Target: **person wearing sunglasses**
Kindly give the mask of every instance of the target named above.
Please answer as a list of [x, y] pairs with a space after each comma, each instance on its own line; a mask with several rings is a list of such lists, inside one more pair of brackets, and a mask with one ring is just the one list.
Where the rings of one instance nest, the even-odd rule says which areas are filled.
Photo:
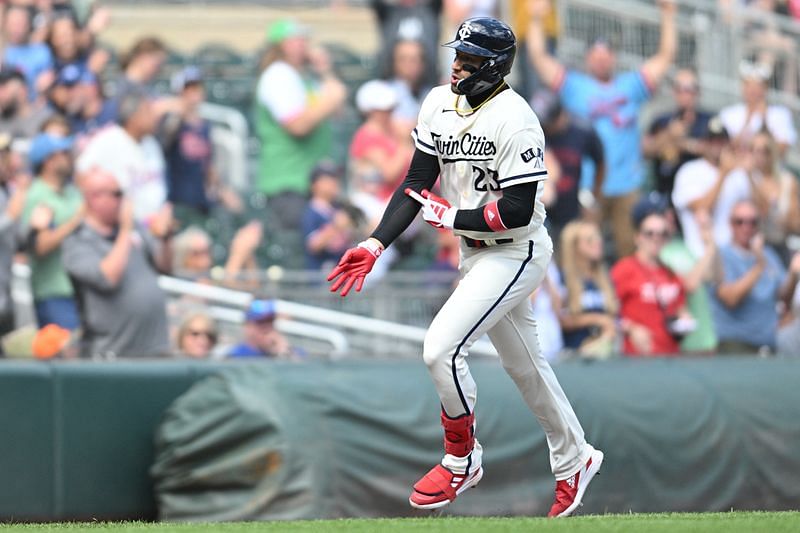
[[208, 359], [211, 355], [213, 350], [217, 344], [218, 338], [218, 334], [216, 326], [213, 319], [207, 314], [203, 312], [194, 312], [187, 317], [180, 325], [177, 336], [177, 349], [179, 354], [186, 357], [197, 359]]
[[786, 270], [774, 249], [766, 244], [761, 228], [761, 220], [757, 206], [751, 200], [744, 200], [735, 204], [730, 217], [732, 239], [730, 243], [719, 248], [719, 264], [716, 270], [712, 295], [712, 308], [715, 325], [719, 339], [718, 354], [750, 354], [768, 352], [775, 349], [778, 320], [777, 301], [793, 288], [787, 281]]
[[624, 336], [623, 353], [629, 356], [676, 355], [680, 352], [680, 340], [696, 326], [686, 304], [686, 293], [681, 279], [660, 261], [659, 256], [670, 235], [668, 221], [663, 210], [644, 197], [634, 208], [633, 221], [636, 231], [634, 253], [619, 260], [610, 271], [620, 306], [620, 328]]
[[[158, 283], [158, 274], [169, 272], [171, 267], [170, 232], [166, 231], [157, 237], [145, 227], [135, 222], [133, 203], [124, 193], [115, 176], [97, 166], [79, 177], [86, 204], [86, 214], [80, 226], [63, 242], [63, 263], [74, 287], [80, 313], [82, 334], [81, 356], [104, 359], [166, 356], [171, 352], [167, 328], [166, 297]], [[165, 229], [169, 224], [160, 224]]]
[[656, 191], [662, 194], [670, 195], [674, 185], [675, 177], [681, 165], [703, 155], [702, 142], [711, 114], [698, 106], [699, 102], [700, 89], [696, 73], [692, 69], [684, 68], [676, 72], [672, 82], [674, 110], [656, 117], [642, 141], [643, 155], [652, 160]]

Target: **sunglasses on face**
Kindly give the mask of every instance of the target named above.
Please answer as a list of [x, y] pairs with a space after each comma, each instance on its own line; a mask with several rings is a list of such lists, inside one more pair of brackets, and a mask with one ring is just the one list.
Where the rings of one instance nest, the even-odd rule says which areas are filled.
[[656, 238], [665, 239], [669, 236], [669, 232], [666, 230], [662, 230], [658, 231], [654, 230], [642, 230], [640, 234], [646, 238], [651, 239]]
[[732, 221], [733, 224], [737, 226], [742, 226], [746, 225], [754, 227], [759, 223], [759, 218], [734, 218]]
[[215, 343], [217, 339], [217, 335], [215, 332], [207, 330], [188, 330], [187, 333], [190, 336], [195, 337], [199, 337], [203, 336], [212, 343]]

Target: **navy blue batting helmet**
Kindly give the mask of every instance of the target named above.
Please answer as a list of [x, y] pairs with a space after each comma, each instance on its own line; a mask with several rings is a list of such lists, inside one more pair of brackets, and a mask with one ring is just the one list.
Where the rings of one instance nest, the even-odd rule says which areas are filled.
[[478, 70], [456, 84], [455, 91], [468, 96], [480, 93], [499, 83], [510, 72], [516, 52], [516, 39], [510, 27], [502, 21], [488, 17], [479, 17], [466, 20], [459, 26], [454, 40], [443, 45], [463, 53], [486, 58]]

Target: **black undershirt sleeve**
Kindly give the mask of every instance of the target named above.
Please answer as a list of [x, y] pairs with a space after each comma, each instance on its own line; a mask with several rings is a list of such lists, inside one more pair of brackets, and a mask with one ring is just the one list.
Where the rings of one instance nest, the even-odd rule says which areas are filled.
[[[510, 229], [529, 225], [533, 213], [538, 182], [536, 181], [516, 185], [503, 189], [503, 195], [497, 202], [497, 210], [505, 226]], [[484, 217], [484, 206], [475, 209], [465, 210], [459, 210], [456, 215], [454, 223], [454, 229], [473, 231], [490, 232], [494, 231], [488, 225]]]
[[406, 178], [394, 193], [378, 226], [371, 236], [387, 247], [410, 225], [422, 206], [403, 192], [407, 187], [419, 192], [423, 189], [431, 190], [440, 172], [439, 162], [436, 156], [430, 155], [417, 149], [414, 154]]

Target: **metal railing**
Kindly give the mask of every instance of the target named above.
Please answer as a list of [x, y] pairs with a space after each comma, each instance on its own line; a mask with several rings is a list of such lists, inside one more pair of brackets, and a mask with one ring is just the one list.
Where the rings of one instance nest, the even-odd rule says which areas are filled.
[[[420, 354], [427, 328], [380, 319], [367, 315], [332, 309], [309, 303], [316, 300], [296, 298], [291, 300], [276, 297], [276, 310], [279, 316], [275, 326], [278, 330], [302, 342], [308, 339], [324, 343], [326, 348], [318, 351], [335, 360], [345, 356], [416, 356]], [[229, 325], [238, 326], [244, 322], [244, 311], [254, 298], [252, 293], [190, 281], [168, 276], [159, 276], [159, 285], [173, 301], [183, 298], [189, 298], [206, 310], [214, 318]], [[30, 267], [23, 264], [13, 264], [12, 295], [15, 305], [18, 326], [35, 323], [33, 300], [30, 289]], [[487, 338], [481, 338], [469, 349], [472, 355], [496, 356], [497, 352]], [[383, 284], [380, 298], [374, 298], [372, 304], [380, 300], [390, 307], [398, 302], [391, 300], [392, 293], [386, 294], [383, 288], [390, 285], [403, 286], [395, 281], [390, 284]], [[412, 283], [420, 283], [420, 273], [398, 273], [397, 278]], [[308, 278], [308, 272], [284, 272], [284, 279], [297, 281]], [[364, 300], [365, 292], [348, 301]], [[334, 301], [345, 301], [339, 296], [331, 295]], [[428, 322], [432, 316], [425, 316]], [[320, 292], [317, 285], [315, 292]], [[174, 320], [181, 317], [170, 317]]]
[[[308, 304], [299, 301], [310, 301], [297, 297], [294, 301], [278, 298], [276, 302], [276, 311], [288, 320], [301, 322], [306, 325], [326, 328], [325, 330], [303, 329], [303, 326], [289, 327], [284, 332], [302, 336], [307, 335], [318, 339], [323, 338], [330, 341], [334, 348], [341, 347], [341, 338], [344, 337], [353, 354], [368, 355], [400, 355], [419, 354], [426, 332], [424, 327], [413, 326]], [[228, 306], [239, 313], [223, 312], [226, 320], [239, 324], [244, 320], [241, 312], [254, 297], [251, 293], [225, 288], [196, 283], [162, 275], [158, 280], [162, 290], [175, 297], [187, 296], [202, 299], [208, 306]], [[470, 350], [471, 354], [495, 356], [497, 352], [486, 338], [477, 341]], [[306, 273], [287, 273], [287, 277], [303, 278]], [[339, 332], [343, 337], [332, 336], [328, 330]], [[392, 302], [382, 291], [381, 300]], [[340, 296], [332, 295], [339, 300], [343, 300]], [[415, 278], [419, 284], [419, 274]], [[319, 286], [314, 291], [319, 294]], [[342, 355], [337, 352], [334, 357]]]

